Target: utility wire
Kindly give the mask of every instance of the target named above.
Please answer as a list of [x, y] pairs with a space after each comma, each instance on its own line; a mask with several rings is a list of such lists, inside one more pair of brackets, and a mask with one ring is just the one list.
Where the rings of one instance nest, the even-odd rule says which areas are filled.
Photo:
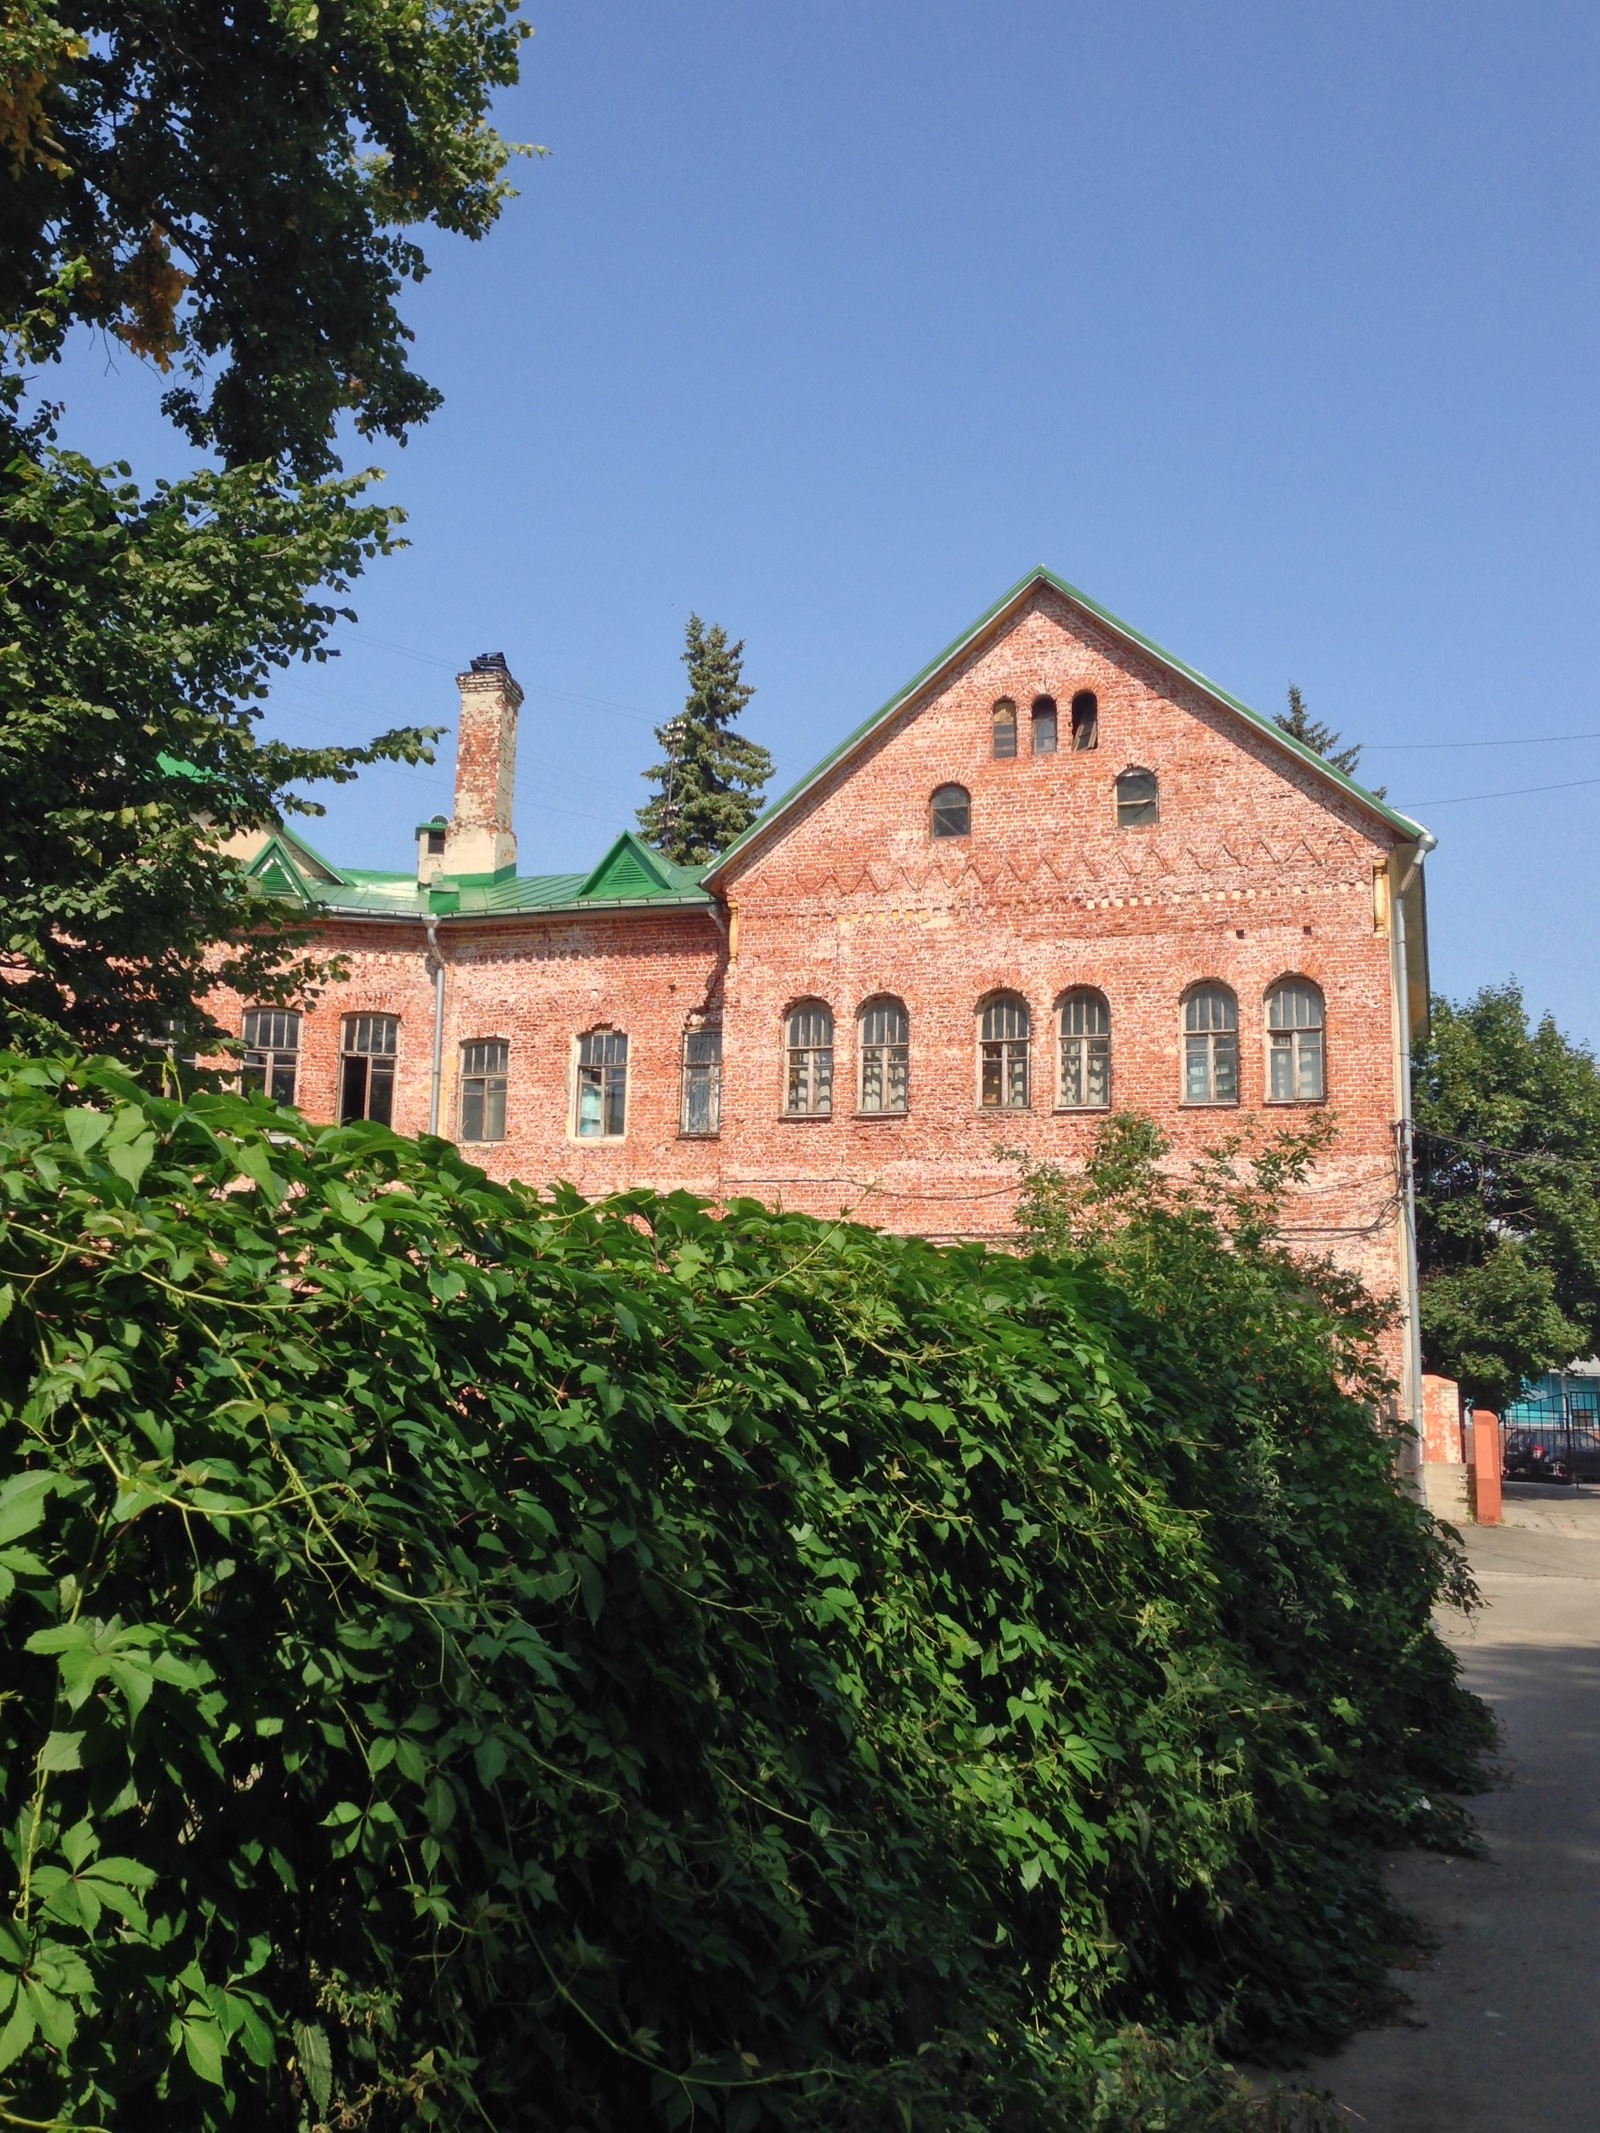
[[1534, 1163], [1558, 1166], [1586, 1179], [1594, 1177], [1596, 1165], [1552, 1152], [1532, 1150], [1513, 1150], [1493, 1144], [1448, 1134], [1413, 1123], [1412, 1138], [1442, 1143], [1461, 1150], [1496, 1156], [1503, 1160], [1519, 1163]]
[[1528, 745], [1545, 745], [1600, 740], [1600, 732], [1553, 736], [1516, 736], [1499, 739], [1484, 739], [1413, 743], [1361, 743], [1362, 753], [1432, 751], [1466, 748], [1509, 747]]
[[1409, 804], [1418, 808], [1431, 809], [1441, 806], [1568, 790], [1600, 784], [1600, 777], [1590, 777], [1534, 787], [1510, 789], [1473, 795], [1455, 796], [1419, 801]]

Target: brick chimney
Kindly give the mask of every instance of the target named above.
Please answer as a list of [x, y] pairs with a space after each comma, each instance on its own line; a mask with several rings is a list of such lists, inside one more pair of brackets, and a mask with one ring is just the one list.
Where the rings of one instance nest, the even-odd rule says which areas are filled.
[[512, 827], [517, 717], [523, 694], [510, 674], [502, 652], [473, 657], [469, 670], [456, 676], [460, 697], [454, 811], [446, 830], [443, 872], [448, 875], [487, 875], [516, 867], [516, 842]]

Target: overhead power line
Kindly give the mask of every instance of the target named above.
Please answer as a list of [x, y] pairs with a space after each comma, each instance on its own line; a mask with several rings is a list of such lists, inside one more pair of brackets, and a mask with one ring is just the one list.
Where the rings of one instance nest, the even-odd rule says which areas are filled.
[[1411, 807], [1430, 809], [1443, 806], [1570, 790], [1600, 784], [1600, 777], [1589, 777], [1533, 787], [1509, 789], [1473, 795], [1459, 795], [1407, 803]]
[[1530, 745], [1543, 745], [1600, 740], [1600, 731], [1552, 736], [1515, 736], [1503, 738], [1429, 742], [1423, 743], [1361, 743], [1363, 753], [1429, 751], [1468, 748], [1512, 747]]

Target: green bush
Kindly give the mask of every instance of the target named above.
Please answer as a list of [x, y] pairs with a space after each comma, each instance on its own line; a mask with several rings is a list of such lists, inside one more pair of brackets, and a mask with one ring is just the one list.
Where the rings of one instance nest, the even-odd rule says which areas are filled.
[[1467, 1779], [1482, 1723], [1428, 1625], [1429, 1600], [1460, 1573], [1438, 1531], [1394, 1488], [1348, 1340], [1315, 1292], [1255, 1356], [1256, 1320], [1284, 1313], [1283, 1278], [1197, 1349], [1184, 1310], [1272, 1259], [1201, 1212], [1180, 1215], [1185, 1307], [1103, 1240], [1051, 1258], [941, 1250], [845, 1225], [637, 1193], [597, 1207], [490, 1183], [450, 1148], [363, 1125], [326, 1130], [237, 1096], [157, 1099], [107, 1063], [0, 1061], [0, 1787], [16, 1907], [0, 1931], [0, 2122], [113, 2127], [490, 2125], [510, 2133], [631, 2133], [634, 2128], [1188, 2129], [1266, 2124], [1206, 2039], [1281, 2051], [1340, 2032], [1375, 1993], [1397, 1928], [1372, 1875], [1373, 1842], [1457, 1832], [1431, 1791]]

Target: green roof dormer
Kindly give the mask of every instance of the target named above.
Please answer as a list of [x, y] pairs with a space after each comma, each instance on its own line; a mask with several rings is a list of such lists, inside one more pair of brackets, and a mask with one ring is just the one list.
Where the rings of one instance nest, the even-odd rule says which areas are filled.
[[680, 870], [628, 830], [620, 835], [577, 891], [577, 900], [629, 900], [681, 893]]

